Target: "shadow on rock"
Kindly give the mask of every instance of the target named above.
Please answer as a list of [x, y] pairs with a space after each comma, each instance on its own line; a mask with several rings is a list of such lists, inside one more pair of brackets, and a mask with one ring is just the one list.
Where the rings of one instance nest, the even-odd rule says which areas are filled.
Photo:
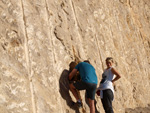
[[68, 80], [69, 72], [66, 68], [62, 73], [59, 80], [59, 89], [60, 87], [59, 91], [62, 97], [66, 102], [69, 107], [74, 110], [75, 110], [76, 113], [80, 113], [78, 108], [75, 104], [75, 101], [74, 103], [69, 93], [69, 81]]
[[97, 109], [96, 105], [97, 103], [96, 99], [95, 101], [94, 99], [95, 109], [95, 113], [100, 113]]
[[125, 109], [125, 113], [150, 113], [150, 105], [147, 106], [149, 107], [138, 107], [133, 109], [131, 108], [127, 108]]

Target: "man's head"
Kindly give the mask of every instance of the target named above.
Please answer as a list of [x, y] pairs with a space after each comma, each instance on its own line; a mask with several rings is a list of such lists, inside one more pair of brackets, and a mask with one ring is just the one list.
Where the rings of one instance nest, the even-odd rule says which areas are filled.
[[72, 71], [75, 67], [77, 64], [76, 62], [72, 61], [69, 65], [69, 70]]
[[90, 61], [89, 60], [85, 60], [83, 61], [90, 64]]

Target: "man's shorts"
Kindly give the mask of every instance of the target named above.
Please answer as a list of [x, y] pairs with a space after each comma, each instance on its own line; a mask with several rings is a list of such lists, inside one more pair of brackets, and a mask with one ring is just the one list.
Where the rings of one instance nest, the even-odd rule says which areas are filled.
[[84, 82], [82, 81], [74, 83], [73, 82], [74, 87], [78, 90], [86, 90], [87, 96], [87, 98], [89, 98], [93, 100], [95, 99], [96, 87], [97, 89], [97, 84]]

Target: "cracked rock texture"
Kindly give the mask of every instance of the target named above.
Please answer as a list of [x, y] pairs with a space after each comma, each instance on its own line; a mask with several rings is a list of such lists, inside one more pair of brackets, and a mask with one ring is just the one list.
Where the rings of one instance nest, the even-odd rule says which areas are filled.
[[[122, 77], [115, 85], [115, 100], [113, 101], [113, 105], [115, 113], [149, 113], [150, 99], [150, 20], [150, 0], [0, 0], [0, 93], [0, 113], [78, 113], [83, 111], [72, 105], [71, 98], [74, 102], [75, 100], [69, 90], [67, 78], [69, 67], [69, 63], [74, 60], [79, 60], [89, 59], [94, 67], [95, 67], [99, 82], [100, 81], [103, 70], [106, 67], [105, 62], [105, 57], [112, 56], [115, 60], [115, 68], [121, 73]], [[104, 113], [100, 99], [97, 95], [96, 98], [96, 113]], [[88, 113], [89, 109], [85, 97], [85, 91], [80, 91], [83, 102], [84, 109]]]

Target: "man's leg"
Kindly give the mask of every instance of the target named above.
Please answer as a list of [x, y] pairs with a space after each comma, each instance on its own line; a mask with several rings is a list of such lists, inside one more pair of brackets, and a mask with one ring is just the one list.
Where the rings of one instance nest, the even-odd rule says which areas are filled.
[[95, 104], [94, 103], [96, 90], [97, 84], [89, 83], [88, 84], [88, 89], [86, 90], [88, 101], [89, 101], [90, 113], [95, 113]]
[[73, 84], [74, 83], [69, 84], [70, 88], [70, 89], [72, 93], [78, 102], [79, 98], [78, 93], [76, 89]]
[[95, 109], [94, 100], [93, 100], [89, 98], [88, 98], [90, 109], [90, 113], [95, 113]]

